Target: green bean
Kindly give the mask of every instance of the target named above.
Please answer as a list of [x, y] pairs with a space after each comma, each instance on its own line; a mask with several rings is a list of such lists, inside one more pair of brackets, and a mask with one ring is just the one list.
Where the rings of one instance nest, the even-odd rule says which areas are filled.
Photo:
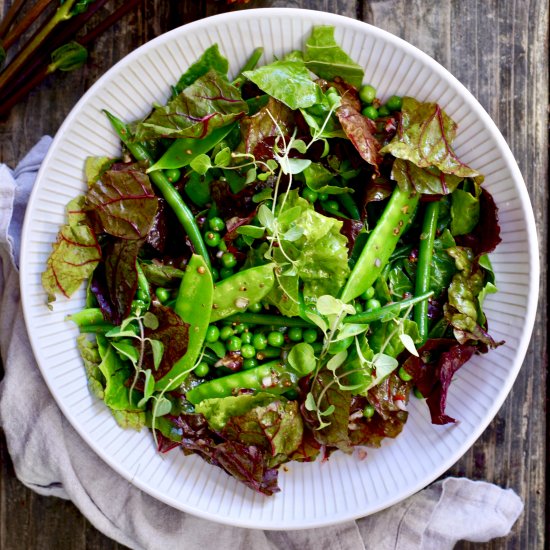
[[136, 267], [138, 278], [138, 291], [142, 291], [141, 292], [143, 296], [142, 298], [145, 302], [150, 303], [151, 299], [150, 288], [148, 280], [145, 275], [138, 260], [136, 262]]
[[[160, 191], [174, 212], [188, 236], [194, 248], [196, 253], [202, 256], [208, 268], [211, 269], [209, 254], [193, 214], [180, 195], [161, 170], [156, 170], [149, 173], [150, 178]], [[137, 160], [154, 162], [148, 150], [144, 144], [131, 141], [131, 133], [128, 126], [122, 121], [107, 111], [103, 110], [122, 141]]]
[[[419, 249], [416, 274], [415, 293], [417, 296], [428, 291], [430, 284], [431, 267], [434, 243], [438, 219], [439, 209], [439, 201], [431, 202], [426, 206], [423, 223]], [[422, 345], [427, 338], [429, 329], [428, 308], [428, 301], [424, 300], [415, 305], [413, 317], [417, 324]]]
[[70, 315], [66, 319], [73, 321], [78, 327], [81, 333], [105, 333], [114, 328], [113, 324], [106, 321], [105, 320], [101, 311], [99, 308], [87, 308]]
[[367, 242], [350, 274], [342, 293], [341, 298], [344, 302], [348, 302], [360, 295], [372, 285], [378, 277], [395, 248], [403, 232], [407, 227], [414, 215], [419, 200], [420, 194], [411, 189], [402, 189], [397, 184], [381, 217], [369, 236]]
[[292, 318], [279, 315], [245, 312], [237, 313], [226, 318], [227, 321], [236, 322], [242, 322], [250, 324], [285, 327], [308, 327], [312, 326], [312, 323], [299, 318]]
[[262, 47], [258, 47], [253, 51], [251, 55], [247, 61], [241, 69], [238, 76], [232, 83], [234, 86], [239, 87], [247, 80], [243, 73], [247, 71], [253, 70], [256, 66], [263, 53], [264, 49]]
[[[188, 401], [195, 405], [206, 399], [231, 396], [242, 389], [260, 390], [269, 393], [280, 394], [297, 387], [298, 377], [286, 369], [283, 361], [277, 360], [262, 365], [235, 373], [200, 384], [187, 392], [186, 397]], [[315, 367], [314, 361], [312, 362], [310, 373]]]
[[363, 312], [353, 315], [348, 315], [343, 319], [343, 323], [351, 323], [362, 324], [369, 323], [383, 319], [390, 315], [397, 315], [398, 313], [412, 305], [427, 301], [428, 298], [433, 295], [432, 291], [397, 302], [387, 304], [377, 309]]

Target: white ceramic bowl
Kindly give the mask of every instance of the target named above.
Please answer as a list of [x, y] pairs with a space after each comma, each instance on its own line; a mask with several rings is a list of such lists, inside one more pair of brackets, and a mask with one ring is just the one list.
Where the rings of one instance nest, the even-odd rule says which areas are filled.
[[[43, 164], [28, 207], [23, 234], [21, 278], [24, 311], [32, 346], [43, 376], [64, 414], [91, 448], [126, 479], [167, 504], [208, 519], [239, 526], [272, 529], [295, 529], [331, 524], [373, 513], [413, 494], [443, 473], [473, 444], [500, 408], [521, 367], [534, 323], [539, 278], [538, 251], [533, 215], [526, 189], [513, 156], [492, 120], [468, 91], [438, 63], [408, 43], [380, 29], [347, 18], [326, 13], [291, 9], [248, 10], [216, 16], [178, 28], [140, 47], [108, 71], [77, 104], [61, 127]], [[488, 297], [486, 304], [490, 330], [495, 340], [506, 339], [506, 344], [484, 356], [474, 357], [458, 374], [448, 396], [448, 413], [461, 421], [454, 425], [432, 426], [425, 403], [412, 399], [409, 419], [403, 433], [395, 440], [386, 440], [380, 450], [369, 450], [366, 461], [336, 452], [327, 463], [292, 464], [280, 475], [281, 493], [269, 498], [255, 493], [198, 457], [187, 457], [175, 450], [163, 458], [156, 453], [150, 433], [120, 430], [106, 407], [89, 393], [84, 369], [75, 344], [77, 329], [63, 318], [82, 307], [85, 293], [81, 290], [71, 301], [57, 300], [53, 313], [48, 310], [40, 278], [60, 224], [64, 223], [64, 205], [83, 190], [83, 160], [90, 155], [117, 155], [119, 143], [100, 109], [106, 108], [128, 121], [146, 115], [153, 101], [162, 102], [169, 96], [169, 87], [206, 48], [216, 41], [236, 72], [255, 46], [265, 47], [264, 62], [301, 46], [314, 24], [335, 25], [335, 37], [349, 55], [365, 68], [368, 81], [376, 86], [381, 99], [395, 93], [438, 102], [460, 125], [455, 147], [462, 160], [486, 175], [485, 185], [498, 204], [503, 240], [492, 257], [500, 293]]]

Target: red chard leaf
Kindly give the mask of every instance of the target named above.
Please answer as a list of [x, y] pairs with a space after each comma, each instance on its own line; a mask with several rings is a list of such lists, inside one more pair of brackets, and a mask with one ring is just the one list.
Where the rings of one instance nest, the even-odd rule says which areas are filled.
[[150, 369], [155, 380], [159, 380], [169, 373], [172, 367], [187, 351], [189, 326], [170, 308], [153, 302], [149, 311], [155, 315], [159, 323], [157, 328], [153, 329], [145, 328], [145, 337], [162, 342], [164, 351], [161, 361], [157, 369], [154, 366], [153, 355], [151, 347], [146, 342], [145, 352], [143, 358], [143, 369]]
[[380, 145], [375, 136], [376, 126], [374, 122], [368, 118], [364, 116], [357, 110], [351, 106], [344, 103], [336, 109], [336, 115], [346, 135], [357, 150], [362, 158], [369, 164], [373, 166], [378, 176], [378, 168], [382, 160], [380, 153]]
[[84, 197], [80, 196], [73, 200], [67, 205], [68, 223], [61, 228], [58, 234], [56, 242], [53, 246], [53, 250], [47, 262], [47, 267], [42, 276], [42, 284], [48, 295], [48, 302], [54, 302], [57, 292], [69, 298], [79, 287], [84, 280], [91, 275], [101, 259], [101, 250], [84, 209]]
[[464, 178], [449, 174], [447, 174], [434, 167], [430, 167], [420, 168], [410, 161], [396, 158], [392, 167], [391, 177], [402, 189], [413, 188], [419, 193], [433, 195], [443, 195], [452, 193]]
[[226, 125], [244, 116], [248, 111], [248, 106], [241, 96], [240, 91], [212, 69], [183, 90], [176, 98], [168, 102], [167, 106], [157, 107], [147, 119], [138, 124], [135, 135], [136, 141], [143, 141], [160, 137], [201, 139], [207, 136], [212, 130]]
[[112, 306], [112, 312], [111, 321], [118, 326], [124, 318], [128, 317], [133, 299], [137, 288], [137, 281], [138, 277], [137, 273], [136, 264], [137, 257], [144, 240], [126, 240], [118, 239], [106, 246], [105, 255], [105, 278], [109, 299]]
[[122, 171], [114, 170], [108, 170], [102, 176], [90, 189], [86, 197], [88, 206], [92, 208], [98, 217], [106, 233], [122, 239], [141, 239], [147, 236], [153, 224], [158, 206], [158, 200], [154, 193], [147, 175], [139, 171], [133, 170]]
[[390, 153], [397, 158], [410, 161], [419, 168], [435, 167], [447, 174], [453, 174], [458, 178], [471, 177], [482, 178], [478, 172], [461, 162], [457, 157], [451, 146], [456, 134], [457, 125], [436, 103], [420, 102], [410, 96], [403, 98], [403, 104], [397, 132], [394, 138], [382, 149], [382, 153]]

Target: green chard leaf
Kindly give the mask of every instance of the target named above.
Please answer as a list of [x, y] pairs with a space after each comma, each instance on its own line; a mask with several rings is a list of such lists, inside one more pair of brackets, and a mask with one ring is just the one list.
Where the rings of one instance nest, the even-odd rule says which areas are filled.
[[152, 114], [146, 119], [138, 124], [135, 135], [135, 141], [142, 141], [160, 137], [181, 138], [204, 138], [214, 130], [243, 117], [248, 111], [248, 106], [242, 99], [240, 91], [224, 79], [215, 70], [210, 70], [185, 89], [165, 106], [155, 108]]
[[465, 235], [473, 231], [479, 222], [480, 216], [480, 202], [479, 198], [480, 192], [480, 188], [474, 183], [474, 194], [459, 188], [451, 195], [451, 222], [450, 229], [453, 236]]
[[85, 163], [85, 177], [89, 187], [90, 186], [100, 179], [104, 172], [110, 169], [115, 160], [108, 157], [102, 156], [95, 157], [91, 156], [86, 158]]
[[203, 76], [210, 71], [213, 70], [219, 74], [223, 78], [227, 79], [227, 75], [229, 68], [228, 60], [220, 53], [218, 44], [214, 44], [204, 51], [201, 57], [187, 69], [187, 70], [180, 78], [175, 87], [175, 91], [178, 95], [186, 88], [195, 82], [199, 78]]
[[335, 77], [339, 77], [356, 87], [360, 87], [362, 83], [364, 75], [363, 69], [350, 58], [341, 48], [336, 42], [334, 38], [334, 27], [330, 26], [315, 26], [305, 45], [305, 53], [304, 57], [307, 68], [320, 77], [330, 81], [334, 80]]
[[152, 227], [158, 208], [158, 199], [155, 195], [148, 176], [142, 172], [134, 170], [108, 170], [102, 174], [101, 178], [91, 186], [86, 196], [87, 205], [92, 208], [97, 215], [106, 233], [124, 239], [141, 239], [146, 237]]
[[293, 110], [302, 108], [306, 108], [322, 101], [322, 90], [311, 78], [310, 74], [303, 61], [297, 59], [279, 60], [251, 71], [242, 73], [263, 91], [286, 105]]
[[420, 168], [435, 167], [446, 174], [452, 174], [459, 178], [470, 177], [482, 180], [482, 176], [475, 170], [462, 163], [457, 157], [451, 146], [456, 134], [457, 125], [436, 103], [422, 102], [410, 97], [404, 97], [402, 106], [401, 117], [396, 135], [381, 151], [383, 154], [390, 153], [397, 158], [409, 161]]
[[424, 194], [429, 194], [446, 195], [454, 192], [464, 178], [451, 174], [447, 174], [432, 166], [423, 168], [419, 167], [410, 161], [396, 158], [393, 164], [391, 174], [391, 178], [403, 189], [413, 188], [418, 192]]
[[74, 199], [67, 205], [68, 223], [61, 228], [58, 234], [56, 242], [53, 246], [53, 250], [47, 262], [47, 267], [42, 276], [42, 286], [47, 293], [49, 303], [54, 302], [56, 293], [60, 293], [69, 298], [79, 287], [84, 280], [92, 274], [102, 257], [101, 250], [95, 234], [87, 217], [84, 207], [85, 198], [81, 196]]
[[90, 341], [86, 335], [82, 334], [77, 337], [77, 346], [82, 357], [84, 364], [88, 381], [88, 385], [92, 394], [102, 400], [104, 399], [105, 378], [99, 368], [101, 361], [97, 343], [94, 336], [94, 341]]

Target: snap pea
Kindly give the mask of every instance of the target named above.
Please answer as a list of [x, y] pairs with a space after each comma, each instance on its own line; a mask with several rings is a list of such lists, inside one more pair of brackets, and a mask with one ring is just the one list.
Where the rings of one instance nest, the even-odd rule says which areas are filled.
[[342, 293], [341, 298], [344, 302], [348, 302], [360, 295], [372, 285], [378, 277], [394, 250], [403, 232], [413, 218], [421, 194], [409, 188], [405, 190], [396, 185], [391, 197], [381, 217], [369, 236], [367, 242], [350, 274]]
[[[187, 392], [186, 397], [188, 401], [195, 405], [206, 399], [231, 396], [241, 389], [259, 390], [275, 394], [281, 394], [297, 387], [299, 377], [285, 368], [285, 364], [280, 359], [262, 365], [235, 373], [200, 384]], [[310, 372], [304, 374], [308, 374], [316, 367], [313, 361]]]
[[139, 261], [136, 261], [136, 267], [138, 278], [138, 291], [141, 295], [140, 298], [149, 306], [151, 299], [150, 288], [149, 283], [140, 265]]
[[237, 313], [241, 313], [252, 303], [258, 302], [264, 298], [271, 290], [275, 282], [274, 269], [274, 264], [267, 264], [262, 266], [250, 268], [239, 272], [223, 280], [215, 286], [212, 307], [212, 313], [210, 318], [210, 322], [214, 322], [225, 318]]
[[78, 327], [81, 333], [105, 333], [114, 328], [113, 324], [106, 321], [105, 320], [101, 311], [100, 308], [87, 308], [70, 315], [66, 319], [73, 321]]
[[155, 385], [155, 390], [173, 389], [182, 382], [186, 373], [190, 372], [197, 361], [205, 339], [209, 324], [209, 315], [212, 306], [213, 292], [213, 283], [211, 273], [202, 257], [198, 255], [192, 255], [180, 285], [174, 309], [184, 322], [189, 324], [188, 346], [185, 355], [176, 362], [167, 374], [157, 381]]
[[[415, 287], [415, 293], [417, 296], [426, 292], [429, 288], [434, 243], [437, 226], [439, 210], [439, 201], [431, 202], [426, 206], [423, 223], [418, 256]], [[428, 301], [425, 300], [415, 304], [413, 316], [414, 320], [417, 324], [422, 345], [428, 337], [429, 326], [428, 311]]]
[[369, 323], [383, 319], [390, 315], [394, 315], [407, 308], [412, 305], [424, 302], [426, 302], [429, 297], [433, 295], [432, 291], [397, 302], [391, 303], [370, 311], [366, 311], [352, 315], [348, 315], [343, 319], [343, 323], [347, 323], [362, 324]]
[[229, 134], [237, 124], [233, 123], [226, 126], [212, 130], [212, 132], [203, 138], [199, 139], [193, 138], [181, 138], [174, 140], [172, 144], [159, 160], [148, 169], [148, 172], [159, 170], [166, 170], [179, 169], [189, 165], [194, 158], [209, 151]]
[[[148, 175], [171, 207], [184, 229], [196, 252], [202, 256], [209, 269], [211, 269], [210, 261], [208, 252], [193, 214], [180, 195], [167, 178], [162, 170], [155, 170]], [[121, 140], [137, 160], [152, 162], [152, 156], [144, 144], [131, 141], [131, 133], [128, 126], [122, 121], [104, 109], [104, 112]]]

